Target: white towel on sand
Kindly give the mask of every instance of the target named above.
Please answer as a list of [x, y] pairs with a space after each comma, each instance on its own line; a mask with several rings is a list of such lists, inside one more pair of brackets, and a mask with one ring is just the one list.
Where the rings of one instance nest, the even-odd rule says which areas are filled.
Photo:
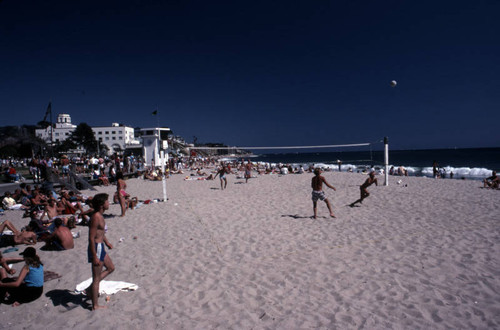
[[[108, 281], [104, 280], [100, 282], [99, 289], [99, 294], [107, 294], [109, 295], [114, 294], [119, 291], [133, 291], [138, 289], [138, 286], [136, 284], [119, 281]], [[83, 293], [85, 289], [89, 287], [92, 282], [92, 278], [90, 278], [76, 285], [75, 293]]]

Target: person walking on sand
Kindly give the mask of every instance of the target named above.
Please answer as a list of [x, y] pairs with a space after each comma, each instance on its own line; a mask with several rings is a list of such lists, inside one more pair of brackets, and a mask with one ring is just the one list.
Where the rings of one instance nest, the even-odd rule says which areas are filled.
[[439, 176], [439, 166], [436, 160], [434, 160], [433, 163], [433, 178], [438, 178]]
[[369, 177], [360, 187], [360, 199], [354, 202], [349, 205], [350, 207], [354, 207], [356, 203], [362, 203], [362, 201], [370, 195], [367, 190], [368, 187], [374, 183], [378, 186], [378, 182], [376, 178], [375, 177], [375, 172], [374, 171], [370, 172]]
[[221, 186], [221, 190], [225, 189], [227, 186], [227, 181], [226, 174], [230, 172], [226, 166], [227, 165], [223, 165], [221, 169], [217, 172], [214, 178], [214, 179], [219, 175]]
[[322, 171], [319, 167], [313, 170], [315, 175], [312, 179], [312, 183], [311, 185], [313, 190], [312, 195], [314, 215], [314, 219], [318, 218], [317, 217], [317, 203], [318, 199], [323, 201], [324, 200], [329, 210], [331, 218], [336, 218], [332, 210], [332, 207], [322, 188], [323, 183], [328, 187], [336, 191], [336, 188], [328, 183], [324, 177], [320, 175]]
[[126, 200], [127, 193], [126, 192], [127, 185], [125, 183], [123, 174], [120, 170], [116, 175], [117, 189], [116, 196], [120, 205], [121, 209], [121, 213], [120, 217], [124, 217], [126, 211], [128, 207], [128, 204]]
[[248, 183], [248, 179], [252, 177], [251, 176], [252, 165], [250, 161], [249, 159], [245, 167], [245, 181], [246, 179], [245, 183]]
[[[115, 267], [109, 255], [106, 253], [104, 245], [111, 249], [113, 248], [105, 236], [105, 223], [103, 214], [109, 207], [108, 194], [101, 193], [94, 196], [92, 200], [92, 204], [95, 211], [90, 220], [89, 231], [88, 261], [92, 266], [92, 283], [86, 291], [90, 296], [93, 305], [92, 310], [100, 309], [106, 307], [98, 305], [98, 298], [100, 281], [102, 280], [114, 271]], [[103, 265], [105, 269], [103, 272]]]

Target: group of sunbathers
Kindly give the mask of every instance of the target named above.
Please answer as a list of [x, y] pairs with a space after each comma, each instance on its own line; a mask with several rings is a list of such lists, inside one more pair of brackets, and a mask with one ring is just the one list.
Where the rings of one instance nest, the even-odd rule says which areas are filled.
[[[20, 193], [16, 191], [17, 200], [12, 197], [13, 195], [8, 192], [5, 193], [3, 201], [7, 200], [9, 202], [1, 204], [11, 204], [11, 199], [25, 211], [24, 216], [30, 219], [28, 225], [19, 231], [9, 220], [4, 221], [1, 226], [0, 236], [1, 242], [0, 247], [11, 246], [19, 244], [34, 244], [38, 241], [46, 241], [45, 249], [60, 250], [69, 249], [73, 248], [73, 237], [70, 231], [78, 223], [83, 225], [87, 224], [92, 208], [84, 209], [84, 204], [90, 204], [91, 197], [86, 199], [73, 193], [64, 190], [57, 194], [53, 191], [43, 191], [37, 186], [32, 190], [30, 186], [24, 186], [19, 189]], [[10, 234], [4, 234], [3, 230], [9, 230]]]

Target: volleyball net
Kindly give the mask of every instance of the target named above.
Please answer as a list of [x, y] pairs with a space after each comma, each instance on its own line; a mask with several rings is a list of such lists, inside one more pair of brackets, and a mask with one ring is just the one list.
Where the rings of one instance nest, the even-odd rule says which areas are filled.
[[249, 155], [256, 157], [277, 159], [281, 156], [284, 158], [282, 163], [289, 163], [288, 159], [293, 158], [293, 159], [307, 161], [309, 157], [311, 163], [314, 159], [318, 162], [334, 163], [336, 164], [340, 161], [345, 164], [351, 162], [356, 164], [365, 163], [368, 165], [380, 165], [384, 164], [383, 150], [382, 145], [384, 140], [380, 140], [372, 142], [341, 144], [313, 145], [291, 146], [198, 146], [190, 147], [191, 150], [201, 150], [210, 151], [210, 153], [219, 156], [245, 157]]
[[375, 141], [369, 142], [342, 144], [309, 145], [295, 146], [197, 146], [191, 147], [188, 149], [203, 151], [213, 156], [215, 155], [222, 158], [252, 158], [259, 162], [293, 164], [313, 164], [330, 167], [332, 169], [361, 171], [369, 168], [382, 169], [387, 172], [388, 152], [387, 139], [383, 138]]

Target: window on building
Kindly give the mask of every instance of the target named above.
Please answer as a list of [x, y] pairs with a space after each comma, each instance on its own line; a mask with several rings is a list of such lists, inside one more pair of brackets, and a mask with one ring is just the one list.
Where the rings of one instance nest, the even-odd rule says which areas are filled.
[[112, 137], [112, 140], [116, 140], [116, 137]]
[[69, 133], [67, 132], [64, 134], [67, 136], [69, 136]]
[[116, 134], [116, 131], [112, 131], [112, 134]]
[[109, 134], [109, 131], [105, 131], [105, 134]]
[[123, 132], [121, 131], [117, 132], [120, 134], [123, 134]]
[[99, 137], [99, 141], [102, 142], [103, 141], [102, 137]]
[[105, 140], [108, 141], [109, 139], [109, 137], [106, 137]]
[[102, 134], [102, 131], [99, 131], [98, 134]]
[[119, 137], [119, 140], [123, 140], [123, 138], [121, 137]]
[[55, 136], [59, 136], [59, 133], [55, 133]]

